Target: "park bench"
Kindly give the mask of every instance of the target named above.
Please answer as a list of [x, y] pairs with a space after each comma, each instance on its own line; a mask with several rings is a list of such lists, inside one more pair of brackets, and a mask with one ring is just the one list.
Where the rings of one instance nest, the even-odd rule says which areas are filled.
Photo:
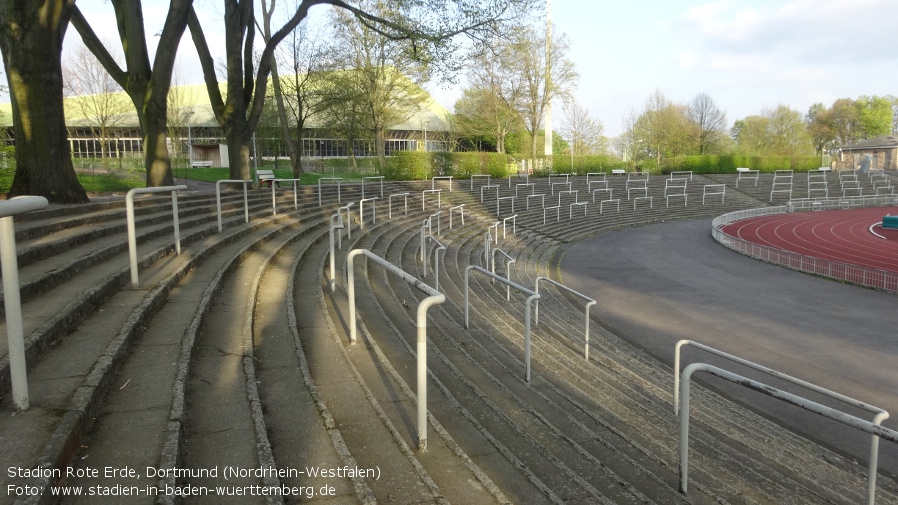
[[190, 162], [191, 167], [211, 167], [212, 165], [212, 161], [210, 160], [194, 160]]
[[275, 178], [273, 170], [257, 170], [256, 173], [258, 181], [259, 188], [266, 187], [271, 187], [272, 182]]

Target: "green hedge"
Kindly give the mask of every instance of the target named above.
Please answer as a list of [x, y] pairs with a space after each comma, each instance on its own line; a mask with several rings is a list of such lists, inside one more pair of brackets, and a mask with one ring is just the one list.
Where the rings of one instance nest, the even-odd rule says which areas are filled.
[[508, 155], [496, 153], [476, 152], [455, 153], [445, 152], [430, 152], [400, 151], [387, 159], [383, 174], [387, 180], [425, 180], [435, 176], [452, 176], [458, 178], [469, 178], [473, 174], [488, 174], [496, 178], [507, 177], [514, 169], [509, 167]]
[[696, 155], [669, 158], [664, 160], [662, 172], [667, 173], [674, 171], [692, 171], [696, 173], [735, 173], [737, 167], [744, 167], [766, 172], [773, 172], [777, 170], [792, 170], [803, 172], [819, 168], [821, 161], [818, 156], [757, 156], [735, 155]]
[[606, 155], [588, 155], [574, 156], [573, 159], [568, 155], [559, 154], [552, 157], [552, 173], [572, 173], [578, 175], [583, 175], [590, 173], [626, 168], [626, 162], [620, 160]]

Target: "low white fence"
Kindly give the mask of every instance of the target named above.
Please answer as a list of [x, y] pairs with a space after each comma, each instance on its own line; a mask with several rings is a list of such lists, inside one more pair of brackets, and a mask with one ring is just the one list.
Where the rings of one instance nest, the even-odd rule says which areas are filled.
[[787, 205], [741, 210], [719, 216], [712, 221], [712, 237], [721, 244], [733, 250], [757, 259], [803, 272], [831, 278], [866, 287], [870, 287], [898, 294], [898, 273], [854, 265], [800, 254], [746, 241], [723, 232], [723, 227], [733, 222], [745, 219], [802, 210], [839, 209], [898, 205], [898, 196], [860, 196], [855, 197], [809, 199], [791, 200]]

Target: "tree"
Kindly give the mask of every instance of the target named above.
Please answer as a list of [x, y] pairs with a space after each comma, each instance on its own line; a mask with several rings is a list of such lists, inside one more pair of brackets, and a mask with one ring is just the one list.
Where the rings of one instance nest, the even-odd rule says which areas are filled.
[[806, 155], [813, 152], [813, 143], [800, 113], [784, 105], [780, 105], [772, 109], [765, 109], [760, 116], [749, 116], [735, 123], [732, 132], [737, 144], [737, 149], [741, 152], [752, 155], [798, 156]]
[[63, 107], [63, 90], [61, 57], [62, 43], [74, 6], [74, 0], [0, 0], [0, 46], [8, 79], [17, 161], [16, 170], [8, 197], [23, 195], [38, 195], [58, 203], [75, 203], [88, 201], [87, 195], [77, 178], [72, 164]]
[[354, 16], [369, 29], [375, 30], [393, 41], [406, 41], [407, 50], [431, 63], [438, 62], [447, 72], [455, 69], [459, 62], [451, 54], [458, 49], [457, 35], [479, 38], [503, 29], [529, 10], [533, 0], [463, 0], [443, 1], [399, 0], [390, 3], [391, 7], [383, 16], [369, 4], [356, 5], [339, 0], [302, 0], [292, 17], [265, 44], [256, 69], [251, 56], [255, 31], [253, 2], [249, 0], [226, 0], [224, 9], [225, 45], [227, 65], [226, 89], [223, 97], [218, 85], [214, 62], [197, 16], [192, 11], [187, 22], [199, 55], [214, 114], [223, 129], [228, 143], [232, 178], [246, 178], [249, 174], [249, 141], [262, 112], [275, 47], [306, 17], [310, 7], [317, 5], [332, 5]]
[[[194, 88], [184, 85], [179, 74], [175, 72], [172, 79], [172, 85], [169, 90], [167, 99], [168, 115], [168, 135], [171, 141], [173, 154], [176, 159], [185, 156], [182, 148], [185, 135], [190, 133], [190, 128], [195, 114], [194, 105], [197, 100], [197, 92]], [[187, 160], [188, 166], [190, 162], [190, 147], [188, 144]], [[188, 138], [188, 143], [193, 140]]]
[[454, 105], [456, 121], [461, 134], [468, 137], [477, 138], [494, 144], [497, 152], [506, 153], [505, 139], [512, 130], [522, 127], [522, 120], [519, 112], [512, 108], [504, 98], [488, 87], [467, 87], [462, 92], [462, 96]]
[[520, 66], [521, 90], [521, 97], [518, 108], [522, 115], [526, 129], [531, 137], [531, 157], [536, 160], [537, 146], [536, 140], [542, 127], [543, 117], [547, 108], [555, 98], [567, 98], [574, 88], [579, 77], [572, 62], [565, 57], [570, 45], [569, 40], [564, 34], [553, 37], [550, 43], [546, 42], [545, 32], [528, 28], [523, 30], [513, 43], [519, 58], [516, 63]]
[[120, 124], [122, 117], [131, 107], [124, 95], [120, 86], [115, 82], [83, 43], [76, 48], [69, 59], [63, 63], [64, 90], [69, 97], [67, 103], [71, 109], [68, 122], [71, 123], [73, 117], [80, 117], [89, 127], [93, 136], [99, 139], [101, 158], [106, 159], [111, 130]]
[[872, 96], [865, 95], [858, 98], [855, 102], [857, 109], [858, 121], [862, 130], [862, 134], [863, 138], [868, 139], [891, 134], [892, 128], [892, 104], [886, 97]]
[[120, 39], [125, 58], [125, 69], [121, 67], [103, 44], [78, 8], [74, 7], [71, 21], [85, 44], [103, 65], [112, 77], [126, 92], [134, 105], [143, 136], [143, 145], [147, 186], [168, 186], [173, 184], [167, 134], [168, 92], [171, 85], [177, 48], [186, 26], [188, 14], [192, 8], [192, 0], [171, 0], [165, 21], [159, 37], [152, 65], [150, 61], [141, 2], [136, 0], [112, 0]]
[[601, 121], [590, 117], [588, 109], [582, 106], [572, 99], [564, 102], [563, 109], [565, 117], [560, 130], [562, 134], [569, 138], [573, 154], [593, 154], [603, 150], [604, 142], [604, 127]]
[[724, 141], [726, 134], [726, 114], [718, 108], [712, 98], [706, 93], [700, 93], [691, 102], [688, 109], [688, 117], [695, 126], [699, 154], [705, 154], [712, 151]]
[[688, 117], [686, 106], [674, 103], [667, 98], [661, 91], [656, 89], [654, 93], [648, 98], [641, 113], [635, 123], [634, 129], [637, 140], [645, 143], [645, 148], [651, 152], [655, 158], [656, 164], [660, 166], [662, 158], [679, 155], [688, 152], [692, 127]]

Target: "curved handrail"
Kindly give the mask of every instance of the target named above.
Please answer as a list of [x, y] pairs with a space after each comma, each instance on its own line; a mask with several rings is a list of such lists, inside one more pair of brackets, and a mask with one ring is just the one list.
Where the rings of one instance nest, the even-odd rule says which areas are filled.
[[[588, 302], [585, 306], [584, 311], [585, 326], [584, 333], [584, 359], [588, 360], [589, 354], [589, 336], [590, 326], [589, 311], [591, 307], [596, 304], [595, 300], [564, 285], [548, 277], [540, 276], [535, 279], [535, 292], [539, 293], [539, 285], [541, 281], [547, 282], [572, 294]], [[539, 302], [537, 301], [535, 305], [535, 324], [539, 326]]]
[[513, 288], [529, 296], [525, 302], [525, 319], [524, 323], [525, 339], [525, 378], [526, 382], [530, 383], [530, 373], [531, 323], [531, 302], [540, 299], [539, 294], [527, 288], [495, 274], [481, 267], [474, 265], [469, 265], [465, 270], [464, 288], [465, 294], [464, 300], [465, 310], [465, 328], [469, 329], [469, 277], [472, 270], [480, 272]]
[[13, 216], [46, 208], [49, 200], [41, 196], [20, 196], [0, 202], [0, 265], [2, 269], [4, 300], [13, 402], [17, 410], [27, 410], [29, 406], [29, 399], [27, 379], [27, 365], [24, 346], [24, 331], [22, 315], [14, 223]]
[[427, 311], [431, 306], [443, 303], [446, 299], [445, 295], [404, 271], [395, 265], [366, 249], [355, 249], [348, 254], [347, 259], [349, 307], [350, 317], [350, 339], [352, 343], [356, 343], [356, 319], [354, 273], [354, 258], [359, 255], [363, 255], [382, 266], [429, 296], [419, 302], [416, 318], [417, 336], [416, 354], [417, 358], [417, 405], [418, 445], [419, 450], [426, 451], [427, 445], [427, 421], [426, 416], [427, 394], [426, 384], [427, 328]]

